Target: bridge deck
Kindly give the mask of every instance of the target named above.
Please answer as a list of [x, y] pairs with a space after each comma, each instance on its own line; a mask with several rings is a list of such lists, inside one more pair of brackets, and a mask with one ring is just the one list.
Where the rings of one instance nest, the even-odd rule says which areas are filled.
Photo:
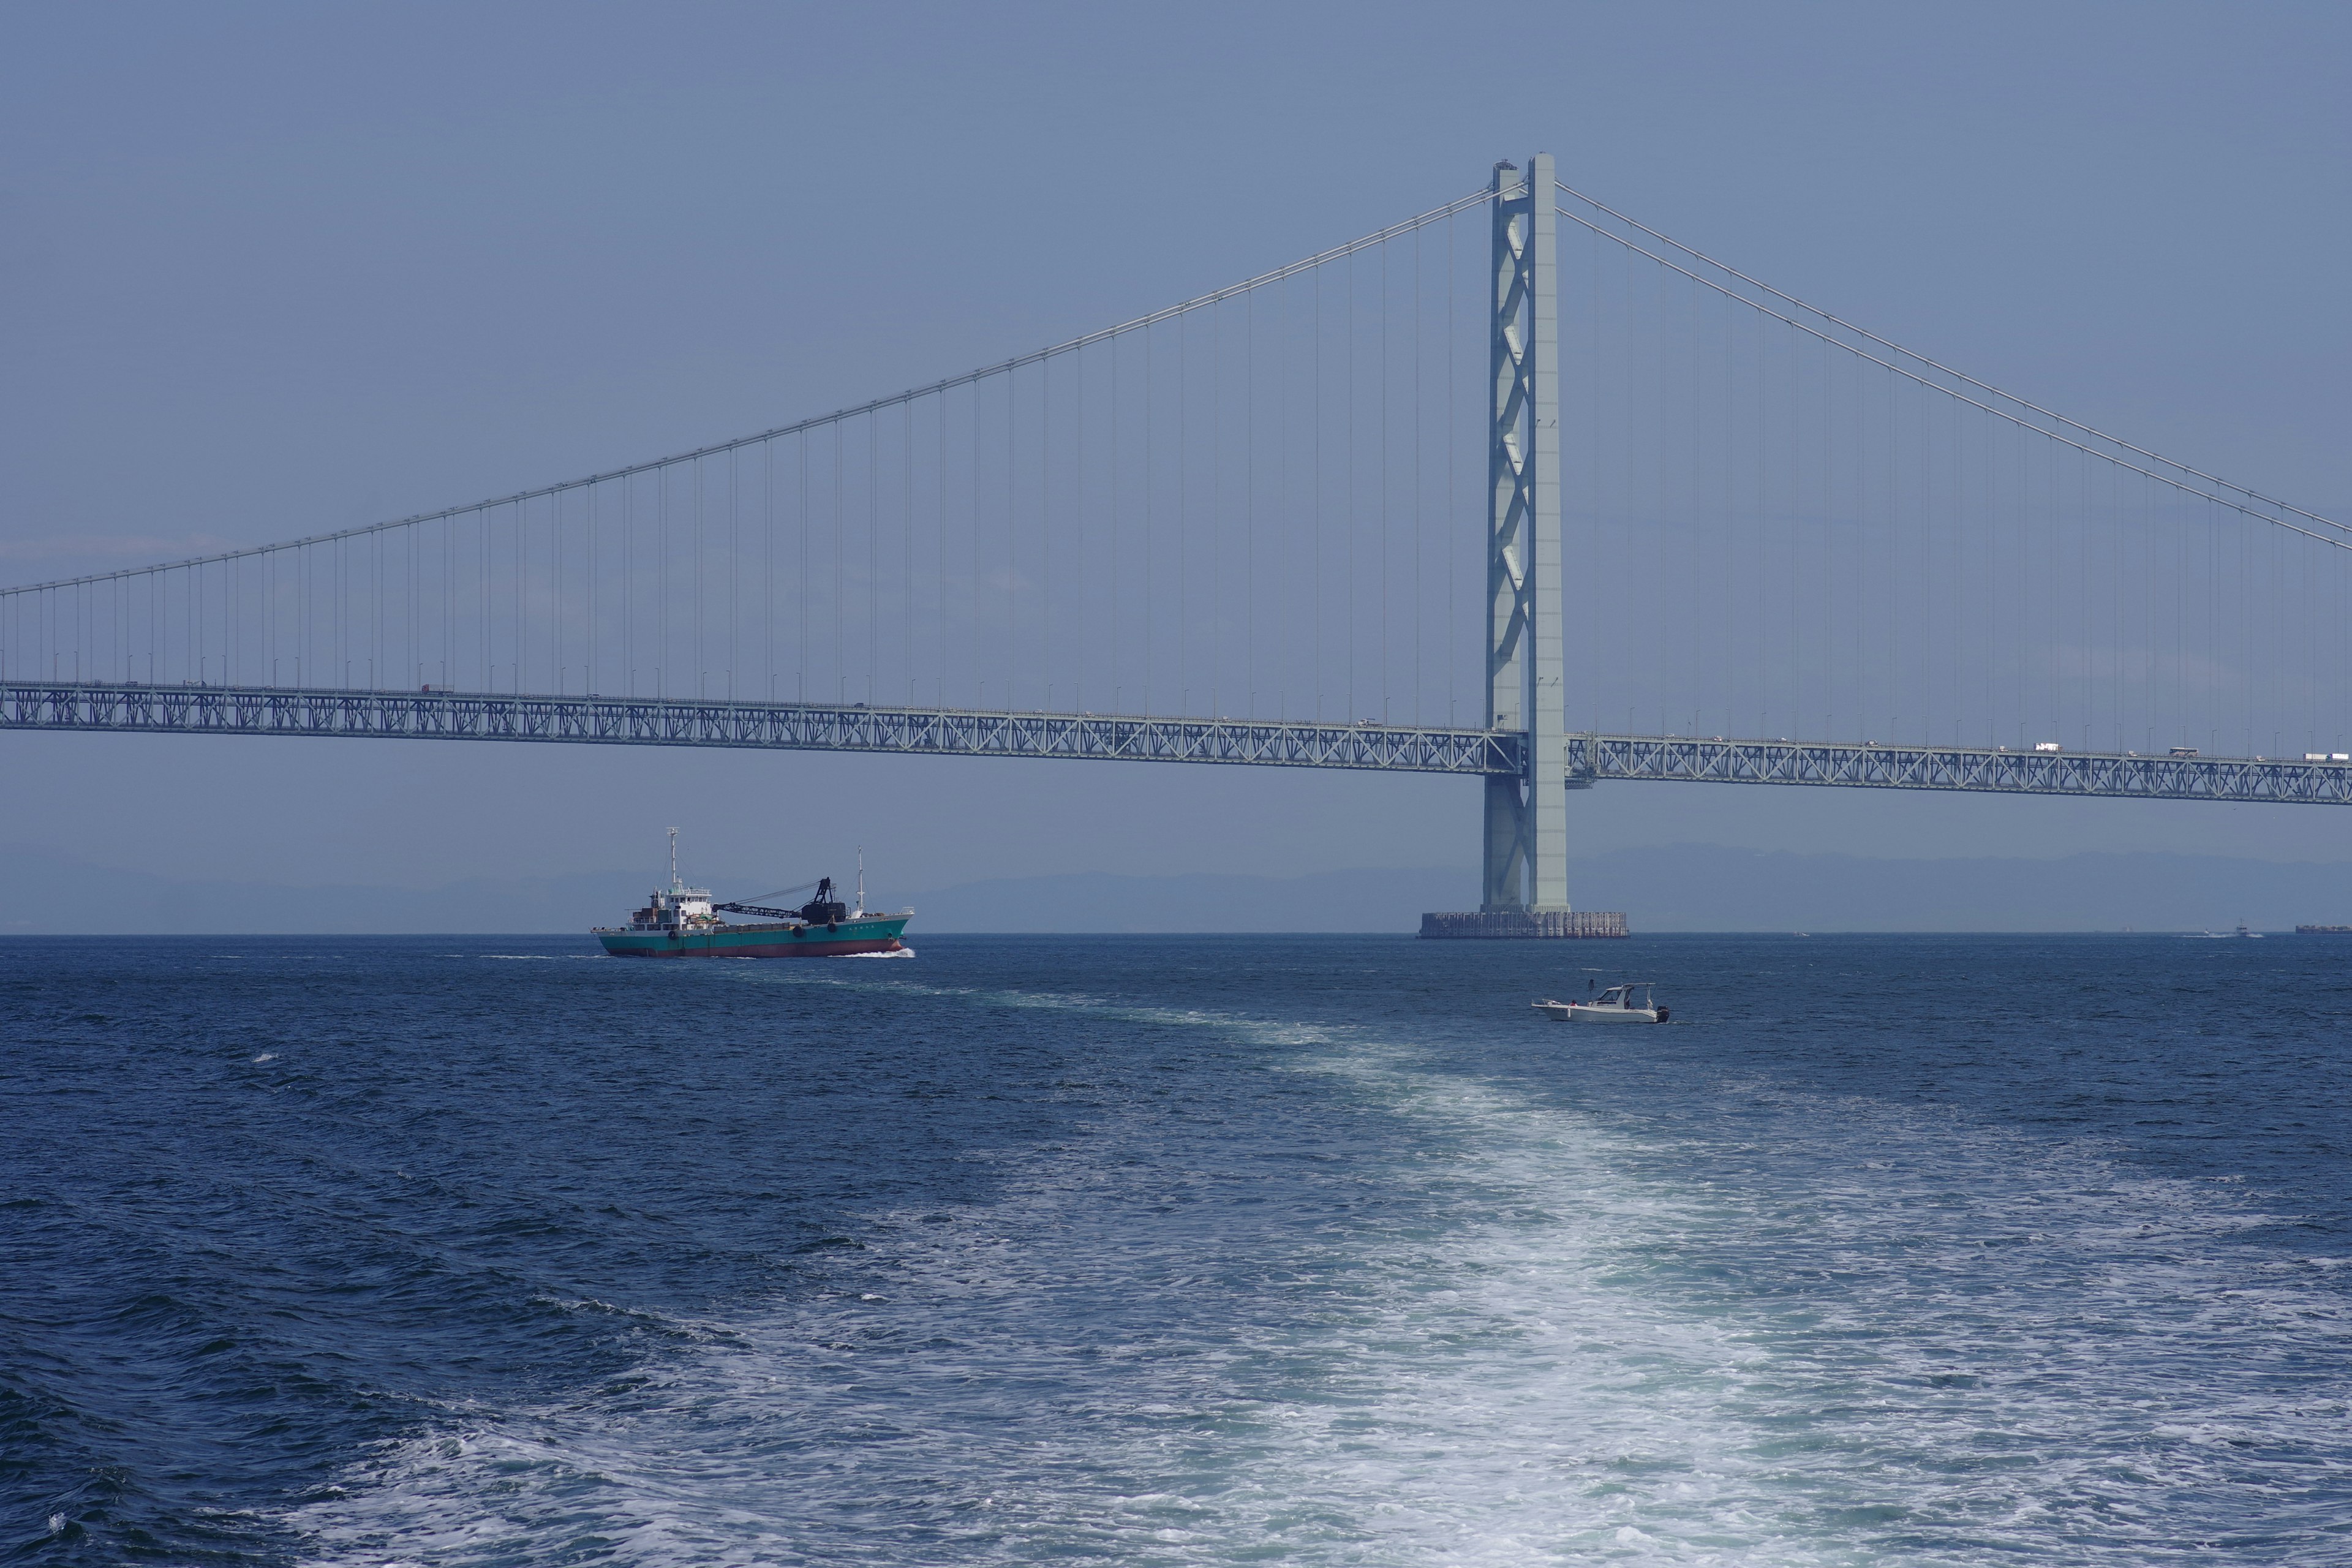
[[[1234, 763], [1487, 775], [1518, 773], [1525, 753], [1520, 734], [1460, 728], [681, 700], [0, 680], [0, 729], [555, 742]], [[2271, 803], [2352, 804], [2352, 763], [2025, 752], [1970, 748], [1589, 734], [1568, 737], [1570, 786], [1608, 780], [1838, 786]]]
[[55, 682], [0, 681], [0, 728], [520, 741], [1210, 763], [1485, 774], [1519, 772], [1523, 753], [1518, 734], [1453, 728], [1296, 721], [1222, 720], [693, 700]]
[[2294, 804], [2352, 804], [2352, 763], [2284, 761], [2262, 758], [2141, 756], [2126, 753], [2016, 752], [1996, 748], [1928, 747], [1593, 734], [1570, 738], [1570, 784], [1601, 779], [1838, 786]]

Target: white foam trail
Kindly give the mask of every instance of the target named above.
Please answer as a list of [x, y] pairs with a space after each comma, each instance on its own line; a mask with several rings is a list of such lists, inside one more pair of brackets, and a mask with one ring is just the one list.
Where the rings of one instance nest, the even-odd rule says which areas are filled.
[[[2340, 1296], [2225, 1249], [2229, 1235], [2269, 1217], [2199, 1184], [2146, 1179], [2082, 1146], [2042, 1142], [1933, 1110], [1752, 1092], [1753, 1144], [1725, 1125], [1633, 1129], [1499, 1085], [1433, 1070], [1408, 1047], [1178, 1012], [1102, 1008], [1241, 1033], [1297, 1083], [1297, 1121], [1280, 1141], [1234, 1136], [1214, 1102], [1130, 1112], [1020, 1168], [997, 1199], [969, 1210], [905, 1215], [842, 1289], [717, 1326], [698, 1352], [647, 1367], [633, 1390], [530, 1411], [454, 1411], [443, 1430], [380, 1453], [295, 1517], [326, 1563], [488, 1563], [558, 1559], [592, 1536], [623, 1562], [1496, 1564], [1593, 1559], [1690, 1564], [2188, 1561], [2203, 1531], [2264, 1519], [2278, 1539], [2326, 1543], [2294, 1500], [2345, 1496], [2347, 1336]], [[992, 1004], [1084, 1009], [1083, 998], [975, 994]]]

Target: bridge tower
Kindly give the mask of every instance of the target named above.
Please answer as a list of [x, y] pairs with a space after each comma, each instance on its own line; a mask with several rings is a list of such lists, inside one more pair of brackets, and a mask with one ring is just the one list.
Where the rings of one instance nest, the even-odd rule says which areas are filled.
[[1567, 836], [1557, 269], [1552, 157], [1538, 153], [1523, 175], [1507, 162], [1496, 163], [1493, 177], [1486, 725], [1526, 734], [1526, 775], [1486, 780], [1482, 912], [1569, 910], [1565, 868]]

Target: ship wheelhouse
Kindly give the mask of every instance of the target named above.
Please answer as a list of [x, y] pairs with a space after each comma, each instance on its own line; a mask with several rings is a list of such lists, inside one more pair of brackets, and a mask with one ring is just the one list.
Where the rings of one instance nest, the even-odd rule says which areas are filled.
[[647, 906], [633, 912], [631, 931], [670, 932], [708, 928], [723, 923], [714, 912], [709, 890], [675, 886], [669, 889], [654, 890]]

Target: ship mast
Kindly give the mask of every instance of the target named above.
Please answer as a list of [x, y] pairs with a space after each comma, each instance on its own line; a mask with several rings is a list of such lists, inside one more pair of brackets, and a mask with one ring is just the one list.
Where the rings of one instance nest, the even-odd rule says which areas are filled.
[[677, 891], [681, 886], [677, 871], [677, 827], [672, 826], [667, 829], [669, 844], [670, 888], [673, 892]]

